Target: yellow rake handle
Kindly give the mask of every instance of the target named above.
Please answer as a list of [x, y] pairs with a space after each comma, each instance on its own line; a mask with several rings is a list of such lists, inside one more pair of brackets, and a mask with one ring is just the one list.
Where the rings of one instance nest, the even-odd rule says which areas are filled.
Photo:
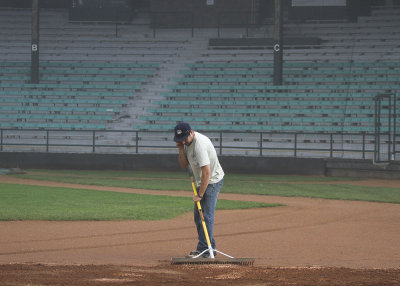
[[[204, 231], [207, 243], [209, 249], [212, 249], [210, 240], [207, 229], [204, 218], [201, 206], [200, 201], [197, 201], [197, 207], [201, 217], [203, 229]], [[199, 195], [198, 194], [194, 183], [192, 180], [192, 186], [195, 196]], [[210, 255], [213, 259], [213, 255], [210, 250]]]

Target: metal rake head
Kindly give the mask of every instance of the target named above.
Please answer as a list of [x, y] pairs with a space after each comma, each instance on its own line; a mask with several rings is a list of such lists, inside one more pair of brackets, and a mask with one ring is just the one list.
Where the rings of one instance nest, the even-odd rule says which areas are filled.
[[176, 264], [174, 265], [183, 264], [226, 264], [247, 265], [253, 265], [255, 260], [254, 258], [224, 258], [220, 259], [200, 258], [193, 259], [195, 258], [172, 258], [171, 260], [171, 264]]

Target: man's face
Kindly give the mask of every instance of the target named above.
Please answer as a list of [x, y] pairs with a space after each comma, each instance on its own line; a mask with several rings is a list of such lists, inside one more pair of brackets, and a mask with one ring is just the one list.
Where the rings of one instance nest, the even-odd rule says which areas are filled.
[[188, 146], [192, 143], [194, 136], [194, 132], [192, 131], [190, 131], [190, 135], [184, 140], [180, 142], [182, 143], [180, 144]]

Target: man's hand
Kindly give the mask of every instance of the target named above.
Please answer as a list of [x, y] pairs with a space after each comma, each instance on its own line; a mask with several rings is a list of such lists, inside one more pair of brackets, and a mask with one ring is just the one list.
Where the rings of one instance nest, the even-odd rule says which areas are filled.
[[176, 147], [178, 147], [178, 149], [183, 149], [184, 147], [184, 145], [182, 143], [178, 142], [176, 142]]
[[196, 202], [201, 201], [201, 198], [197, 195], [193, 195], [193, 201]]

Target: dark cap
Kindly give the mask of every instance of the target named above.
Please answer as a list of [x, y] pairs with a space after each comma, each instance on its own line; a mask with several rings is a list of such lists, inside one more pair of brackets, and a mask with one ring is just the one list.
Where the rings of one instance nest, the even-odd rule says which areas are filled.
[[181, 142], [185, 140], [190, 134], [191, 128], [189, 124], [185, 122], [181, 122], [175, 126], [175, 132], [174, 141], [177, 142]]

